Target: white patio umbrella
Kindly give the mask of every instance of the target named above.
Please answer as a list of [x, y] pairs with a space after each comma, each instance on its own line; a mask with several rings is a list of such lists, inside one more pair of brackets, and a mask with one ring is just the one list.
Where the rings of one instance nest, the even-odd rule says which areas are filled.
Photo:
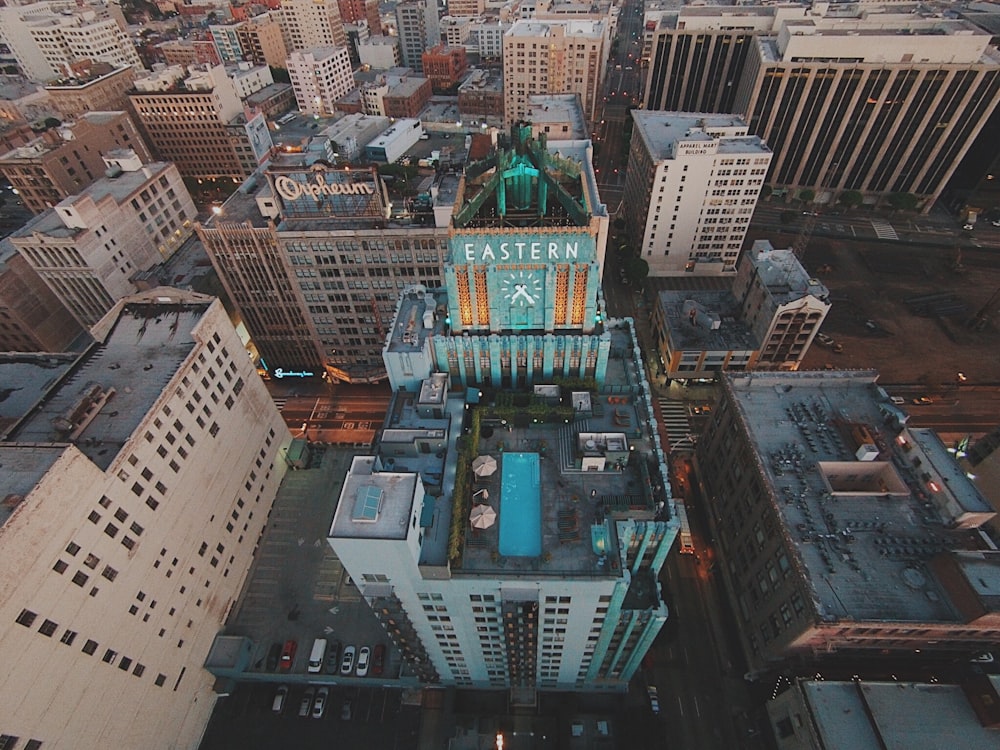
[[484, 529], [491, 527], [496, 522], [497, 514], [495, 510], [489, 505], [475, 505], [470, 515], [470, 523], [473, 528]]
[[492, 456], [488, 455], [481, 455], [472, 461], [472, 468], [476, 477], [487, 477], [492, 475], [496, 471], [498, 467], [496, 459]]

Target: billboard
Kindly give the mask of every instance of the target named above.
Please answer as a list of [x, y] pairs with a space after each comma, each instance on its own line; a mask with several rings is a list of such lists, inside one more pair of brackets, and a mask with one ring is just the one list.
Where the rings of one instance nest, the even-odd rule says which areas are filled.
[[389, 203], [385, 187], [374, 169], [336, 169], [324, 163], [317, 163], [307, 167], [299, 167], [292, 169], [272, 169], [266, 173], [273, 192], [281, 205], [283, 218], [309, 218], [355, 220], [367, 218], [383, 220], [388, 217]]

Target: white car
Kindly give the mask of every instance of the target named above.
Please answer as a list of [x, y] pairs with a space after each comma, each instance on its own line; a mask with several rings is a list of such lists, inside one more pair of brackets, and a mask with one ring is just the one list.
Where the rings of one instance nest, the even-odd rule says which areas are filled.
[[329, 692], [329, 688], [325, 687], [321, 687], [317, 692], [315, 700], [312, 707], [312, 718], [317, 719], [323, 718], [326, 708]]
[[652, 712], [656, 715], [658, 715], [660, 711], [660, 706], [658, 698], [658, 692], [656, 686], [647, 686], [647, 692], [650, 702]]
[[340, 671], [342, 675], [349, 675], [353, 672], [356, 653], [356, 648], [353, 646], [347, 646], [344, 650], [342, 658]]
[[364, 677], [368, 674], [370, 662], [371, 649], [367, 646], [363, 646], [360, 650], [357, 661], [356, 674], [359, 677]]

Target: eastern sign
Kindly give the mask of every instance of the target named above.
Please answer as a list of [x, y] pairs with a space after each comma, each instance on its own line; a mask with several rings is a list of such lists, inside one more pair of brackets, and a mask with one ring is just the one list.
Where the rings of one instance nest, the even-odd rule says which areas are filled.
[[503, 239], [492, 236], [456, 236], [452, 241], [452, 262], [458, 264], [489, 265], [507, 263], [543, 263], [589, 262], [595, 258], [593, 240], [588, 234], [520, 235], [505, 235]]
[[267, 173], [276, 197], [281, 201], [283, 216], [290, 218], [302, 217], [353, 220], [361, 218], [386, 218], [387, 196], [375, 170], [353, 169], [334, 169], [322, 163], [296, 169], [276, 169]]

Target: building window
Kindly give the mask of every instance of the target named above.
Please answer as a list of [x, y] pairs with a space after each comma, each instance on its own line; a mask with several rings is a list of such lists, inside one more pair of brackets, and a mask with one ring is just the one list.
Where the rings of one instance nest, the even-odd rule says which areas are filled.
[[40, 633], [48, 637], [52, 637], [58, 628], [58, 624], [50, 620], [45, 619], [39, 629]]
[[98, 643], [92, 640], [88, 639], [82, 648], [82, 652], [91, 655], [95, 654], [98, 647]]
[[81, 587], [85, 585], [88, 580], [88, 576], [81, 571], [76, 572], [72, 578], [73, 583]]
[[17, 623], [27, 627], [31, 626], [37, 617], [37, 614], [27, 609], [23, 609], [15, 620]]
[[117, 652], [111, 649], [107, 649], [103, 657], [102, 656], [102, 661], [109, 664], [113, 663], [117, 657]]
[[67, 629], [63, 634], [60, 640], [60, 642], [66, 645], [72, 645], [78, 633], [74, 631]]

